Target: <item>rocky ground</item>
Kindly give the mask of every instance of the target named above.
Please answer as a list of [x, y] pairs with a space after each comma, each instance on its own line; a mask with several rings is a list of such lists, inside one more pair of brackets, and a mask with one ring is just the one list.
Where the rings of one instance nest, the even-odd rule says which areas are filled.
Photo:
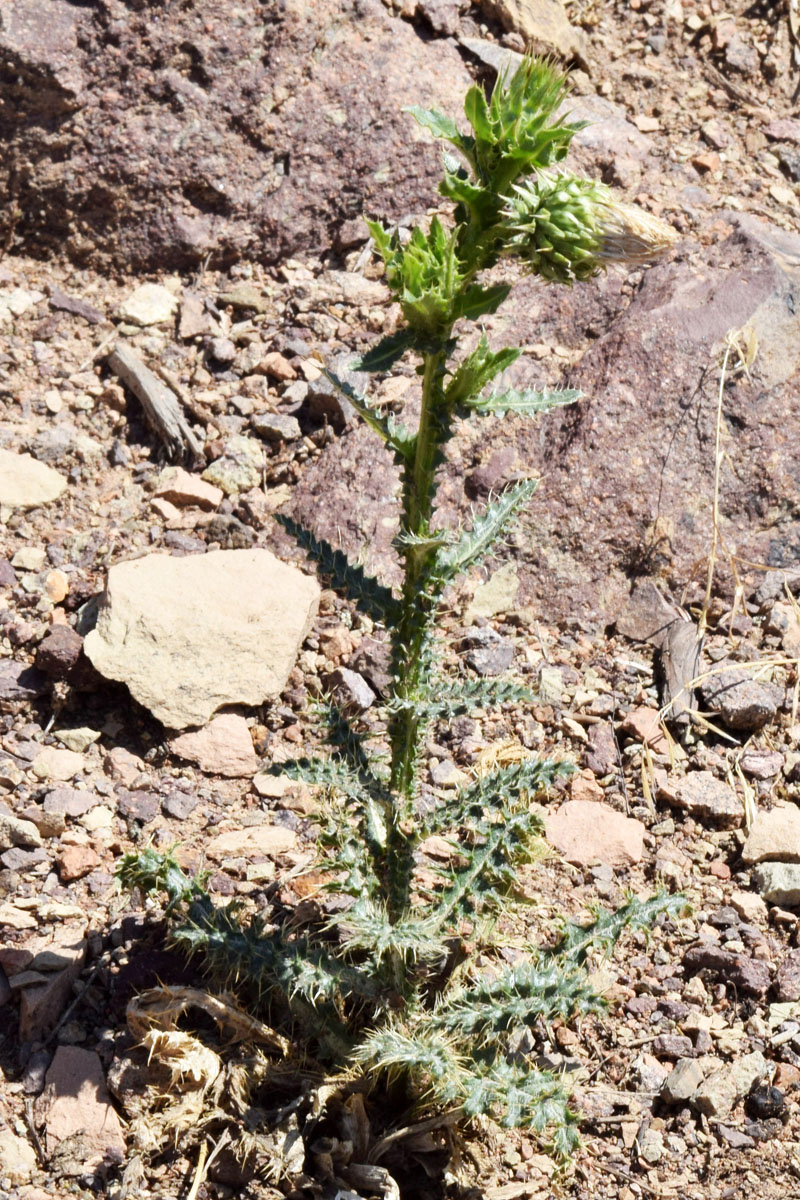
[[[290, 513], [393, 579], [393, 475], [376, 459], [374, 443], [320, 376], [323, 363], [341, 365], [396, 322], [358, 214], [392, 209], [393, 197], [364, 146], [339, 153], [364, 126], [343, 68], [386, 73], [386, 95], [371, 77], [375, 104], [436, 103], [455, 113], [466, 80], [491, 77], [492, 54], [521, 49], [535, 5], [421, 2], [358, 8], [294, 5], [284, 95], [270, 108], [271, 170], [291, 148], [296, 168], [288, 194], [269, 184], [268, 221], [248, 225], [256, 199], [204, 202], [205, 225], [176, 208], [170, 180], [151, 178], [140, 195], [131, 154], [157, 155], [162, 106], [210, 121], [220, 157], [234, 121], [255, 189], [260, 148], [227, 95], [213, 15], [176, 66], [163, 48], [190, 36], [132, 5], [104, 3], [58, 62], [25, 45], [24, 24], [0, 26], [0, 50], [18, 73], [0, 89], [17, 156], [28, 154], [0, 268], [0, 969], [0, 1194], [27, 1200], [81, 1194], [187, 1196], [198, 1171], [198, 1141], [174, 1142], [126, 1071], [144, 1068], [127, 1005], [144, 987], [202, 987], [202, 977], [166, 948], [157, 916], [114, 888], [114, 863], [131, 847], [179, 845], [183, 864], [210, 870], [210, 891], [260, 909], [276, 892], [291, 907], [313, 890], [315, 796], [263, 771], [317, 744], [310, 701], [333, 688], [369, 719], [386, 681], [380, 630], [321, 585], [273, 514]], [[596, 121], [580, 138], [575, 158], [686, 235], [670, 263], [560, 294], [527, 281], [491, 323], [493, 337], [526, 344], [514, 383], [580, 385], [588, 399], [532, 429], [507, 421], [458, 430], [441, 491], [446, 522], [522, 472], [547, 471], [534, 505], [509, 544], [455, 592], [443, 630], [447, 665], [468, 677], [512, 673], [538, 688], [539, 705], [453, 721], [427, 746], [432, 794], [493, 763], [534, 751], [570, 758], [580, 770], [545, 806], [551, 856], [526, 877], [538, 925], [663, 886], [686, 895], [692, 913], [625, 942], [599, 970], [609, 1005], [603, 1017], [549, 1030], [540, 1053], [570, 1073], [584, 1120], [584, 1148], [563, 1177], [531, 1138], [482, 1127], [465, 1137], [447, 1188], [489, 1198], [682, 1196], [715, 1200], [800, 1196], [800, 771], [798, 695], [800, 548], [797, 429], [800, 130], [795, 12], [792, 6], [650, 1], [576, 4], [554, 39], [576, 67], [576, 108]], [[194, 1197], [327, 1195], [321, 1165], [295, 1163], [280, 1187], [237, 1176], [222, 1153]], [[116, 128], [95, 114], [126, 105], [136, 138], [114, 143], [129, 165], [111, 178], [117, 224], [95, 227], [83, 187]], [[721, 425], [717, 562], [702, 662], [692, 657], [712, 543], [717, 391], [726, 336], [731, 349]], [[423, 215], [438, 157], [407, 143], [396, 218]], [[50, 120], [24, 129], [11, 102], [32, 89], [39, 69], [49, 81]], [[158, 40], [162, 90], [143, 88], [146, 67], [120, 68], [137, 37]], [[406, 1196], [443, 1194], [417, 1180], [442, 1143], [421, 1137], [408, 1152]], [[128, 380], [176, 404], [178, 432], [153, 429]], [[401, 371], [378, 391], [386, 407], [413, 410], [415, 378]], [[297, 142], [318, 110], [338, 113], [313, 153], [304, 159]], [[158, 171], [208, 171], [184, 141]], [[379, 129], [381, 163], [406, 124]], [[282, 15], [241, 9], [267, 21], [269, 50]], [[89, 8], [58, 5], [71, 21], [89, 22]], [[73, 139], [68, 155], [52, 157], [55, 138]], [[692, 691], [701, 722], [680, 713]], [[114, 350], [137, 356], [126, 377]], [[55, 194], [59, 219], [38, 221]]]

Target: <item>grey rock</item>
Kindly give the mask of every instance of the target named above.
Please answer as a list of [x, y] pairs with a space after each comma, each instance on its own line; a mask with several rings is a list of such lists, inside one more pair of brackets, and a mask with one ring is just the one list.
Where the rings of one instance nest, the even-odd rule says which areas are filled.
[[679, 1103], [687, 1101], [701, 1084], [705, 1073], [705, 1068], [700, 1059], [693, 1058], [680, 1058], [664, 1082], [661, 1093], [662, 1097], [669, 1103]]
[[478, 674], [485, 677], [499, 675], [510, 667], [514, 658], [514, 646], [509, 640], [501, 638], [491, 627], [472, 629], [462, 641], [462, 647], [468, 650], [464, 660]]
[[773, 602], [784, 597], [787, 588], [794, 594], [800, 593], [800, 569], [783, 570], [767, 572], [760, 584], [753, 593], [752, 598], [762, 611], [766, 611]]
[[235, 344], [228, 338], [224, 337], [216, 337], [211, 339], [208, 347], [210, 356], [214, 360], [219, 363], [225, 365], [232, 363], [234, 361], [237, 352]]
[[769, 1075], [771, 1066], [760, 1051], [755, 1051], [733, 1062], [717, 1068], [707, 1075], [691, 1098], [691, 1102], [696, 1109], [708, 1117], [725, 1118], [731, 1111], [737, 1101], [747, 1094], [756, 1081]]
[[800, 1001], [800, 948], [789, 951], [779, 967], [776, 978], [776, 997], [779, 1002]]
[[331, 690], [338, 703], [347, 711], [358, 713], [366, 711], [374, 704], [377, 697], [364, 678], [358, 673], [347, 668], [338, 668], [326, 677], [326, 683]]
[[304, 411], [312, 422], [319, 423], [327, 422], [339, 434], [354, 420], [355, 412], [349, 400], [324, 377], [322, 376], [309, 384], [304, 407]]
[[780, 774], [784, 763], [784, 755], [777, 751], [761, 750], [748, 750], [740, 757], [740, 765], [744, 773], [752, 778], [763, 781], [771, 779]]
[[392, 685], [392, 677], [390, 671], [390, 647], [388, 642], [373, 638], [365, 638], [348, 663], [349, 667], [364, 677], [379, 697], [384, 698], [388, 695]]
[[32, 823], [0, 810], [0, 850], [7, 850], [13, 847], [40, 847], [42, 843], [41, 836], [36, 826]]
[[13, 587], [17, 581], [17, 576], [15, 571], [8, 559], [4, 558], [0, 558], [0, 587], [5, 588]]
[[142, 790], [130, 791], [123, 789], [119, 792], [117, 803], [117, 810], [120, 815], [130, 820], [135, 820], [143, 824], [149, 824], [159, 815], [160, 807], [159, 801], [156, 796]]
[[181, 791], [173, 791], [161, 801], [161, 807], [164, 815], [180, 821], [187, 819], [196, 808], [199, 800], [193, 794]]
[[241, 492], [260, 486], [264, 462], [263, 451], [259, 443], [245, 436], [236, 436], [229, 439], [225, 446], [223, 455], [210, 464], [202, 474], [202, 478], [220, 488], [227, 495], [236, 495]]
[[768, 862], [760, 865], [753, 872], [753, 881], [761, 896], [769, 902], [783, 906], [800, 906], [800, 863]]
[[679, 1058], [684, 1058], [691, 1054], [693, 1047], [690, 1038], [681, 1034], [665, 1033], [655, 1038], [653, 1042], [653, 1054], [658, 1057]]
[[601, 778], [618, 769], [618, 750], [614, 735], [613, 728], [609, 722], [600, 722], [588, 728], [588, 747], [585, 752], [584, 761], [586, 767]]
[[68, 816], [73, 818], [81, 816], [88, 812], [101, 803], [101, 797], [94, 792], [66, 787], [58, 787], [47, 793], [42, 806], [46, 814]]
[[684, 968], [693, 972], [706, 969], [718, 972], [722, 978], [742, 992], [756, 996], [764, 996], [771, 985], [770, 969], [766, 962], [727, 950], [714, 943], [701, 942], [689, 948], [683, 959]]
[[719, 714], [731, 729], [749, 731], [761, 729], [775, 718], [780, 700], [780, 692], [776, 687], [758, 682], [751, 672], [721, 663], [715, 665], [716, 674], [699, 688], [706, 704], [715, 712]]
[[738, 828], [742, 823], [744, 818], [744, 805], [731, 787], [705, 770], [690, 772], [675, 785], [675, 803], [695, 817], [713, 822], [726, 829]]
[[218, 513], [209, 519], [202, 527], [208, 542], [217, 541], [224, 550], [231, 550], [248, 549], [255, 540], [255, 531], [238, 518], [229, 514]]
[[730, 1126], [728, 1126], [721, 1122], [717, 1122], [715, 1128], [718, 1135], [723, 1141], [733, 1149], [752, 1149], [756, 1144], [755, 1139], [740, 1130]]
[[43, 848], [27, 850], [16, 847], [6, 851], [0, 855], [0, 861], [7, 870], [21, 872], [26, 871], [39, 864], [49, 861], [49, 856]]
[[250, 424], [253, 432], [266, 441], [277, 442], [296, 440], [301, 437], [301, 428], [297, 419], [289, 415], [278, 413], [258, 414], [251, 418]]

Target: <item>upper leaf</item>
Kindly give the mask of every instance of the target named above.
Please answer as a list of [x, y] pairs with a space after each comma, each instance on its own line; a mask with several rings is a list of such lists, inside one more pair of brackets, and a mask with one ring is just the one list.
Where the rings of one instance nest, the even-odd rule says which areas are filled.
[[405, 353], [415, 345], [416, 340], [413, 332], [407, 327], [381, 339], [361, 356], [351, 364], [353, 370], [374, 373], [384, 372], [389, 370]]
[[507, 297], [511, 289], [510, 285], [495, 285], [487, 287], [476, 284], [469, 287], [456, 298], [453, 308], [453, 314], [455, 318], [464, 317], [473, 321], [486, 314], [492, 314]]
[[521, 354], [521, 350], [513, 346], [496, 351], [490, 350], [488, 340], [484, 333], [475, 349], [462, 362], [455, 371], [445, 391], [445, 398], [448, 406], [453, 407], [468, 402], [472, 397], [477, 397], [486, 384], [513, 364]]
[[572, 389], [557, 391], [518, 390], [514, 388], [509, 388], [502, 392], [472, 398], [466, 401], [466, 406], [473, 412], [480, 415], [504, 416], [508, 413], [531, 416], [540, 414], [554, 408], [573, 404], [582, 397], [580, 390]]
[[368, 402], [366, 398], [356, 391], [353, 387], [327, 368], [323, 373], [332, 384], [349, 402], [369, 427], [380, 436], [383, 440], [395, 453], [400, 460], [408, 461], [413, 457], [415, 446], [415, 437], [407, 427], [396, 421], [393, 415], [384, 416]]
[[518, 511], [534, 494], [539, 481], [525, 480], [511, 487], [489, 505], [484, 513], [475, 519], [471, 531], [463, 533], [456, 544], [440, 549], [437, 554], [433, 571], [442, 580], [451, 580], [478, 561], [490, 551]]

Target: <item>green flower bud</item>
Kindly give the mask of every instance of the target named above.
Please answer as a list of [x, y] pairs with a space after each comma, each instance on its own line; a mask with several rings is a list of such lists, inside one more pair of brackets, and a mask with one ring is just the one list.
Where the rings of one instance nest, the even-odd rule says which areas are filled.
[[570, 176], [541, 173], [514, 187], [503, 211], [504, 252], [522, 258], [533, 272], [551, 280], [569, 284], [574, 280], [584, 280], [596, 274], [610, 262], [642, 263], [659, 256], [673, 245], [678, 237], [671, 227], [637, 207], [619, 202], [610, 189], [601, 183]]

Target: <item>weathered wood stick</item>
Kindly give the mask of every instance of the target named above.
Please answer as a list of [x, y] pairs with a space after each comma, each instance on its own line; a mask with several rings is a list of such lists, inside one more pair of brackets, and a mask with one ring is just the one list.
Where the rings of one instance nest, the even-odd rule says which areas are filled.
[[124, 385], [128, 387], [142, 404], [147, 420], [165, 447], [170, 458], [185, 458], [188, 450], [195, 459], [201, 457], [203, 448], [186, 420], [176, 396], [137, 356], [128, 346], [118, 343], [108, 357], [108, 364]]

